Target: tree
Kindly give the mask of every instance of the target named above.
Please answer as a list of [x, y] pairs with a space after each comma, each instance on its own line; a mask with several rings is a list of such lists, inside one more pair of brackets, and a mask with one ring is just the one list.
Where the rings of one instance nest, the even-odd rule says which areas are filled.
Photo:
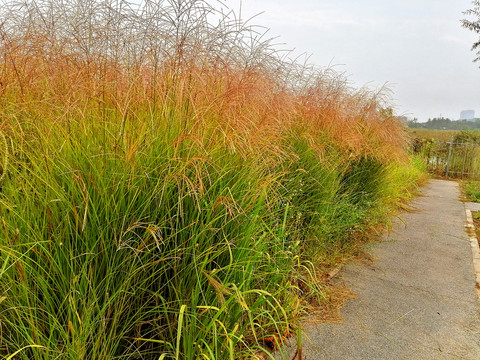
[[[472, 21], [465, 19], [461, 20], [463, 27], [473, 31], [480, 34], [480, 0], [473, 0], [473, 8], [466, 11], [462, 14], [469, 16], [474, 16], [477, 18]], [[478, 56], [474, 60], [474, 62], [480, 61], [480, 39], [474, 43], [471, 50], [477, 50], [476, 55]]]

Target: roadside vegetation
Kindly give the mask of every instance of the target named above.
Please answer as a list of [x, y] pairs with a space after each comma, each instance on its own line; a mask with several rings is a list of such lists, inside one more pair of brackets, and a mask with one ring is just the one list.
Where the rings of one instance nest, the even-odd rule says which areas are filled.
[[410, 197], [422, 173], [422, 162], [409, 157], [406, 131], [392, 114], [382, 93], [351, 89], [343, 75], [290, 61], [272, 46], [259, 29], [241, 21], [235, 14], [200, 0], [144, 2], [137, 6], [125, 1], [69, 0], [3, 2], [0, 11], [0, 118], [0, 356], [9, 359], [234, 359], [269, 354], [274, 343], [301, 330], [299, 322], [308, 304], [328, 304], [329, 292], [320, 272], [354, 253], [360, 238], [374, 226], [387, 221], [390, 211]]
[[453, 130], [440, 130], [420, 128], [409, 128], [408, 133], [414, 154], [425, 164], [426, 168], [432, 175], [443, 177], [445, 176], [446, 165], [450, 147], [450, 142], [455, 143], [451, 147], [449, 169], [449, 177], [454, 178], [458, 180], [462, 190], [462, 196], [465, 201], [480, 202], [480, 183], [478, 174], [480, 174], [480, 165], [478, 161], [479, 155], [480, 133], [475, 130], [465, 130], [461, 131]]
[[442, 176], [458, 178], [475, 178], [480, 174], [479, 151], [478, 145], [480, 144], [480, 132], [473, 130], [454, 131], [438, 130], [414, 129], [409, 129], [408, 133], [411, 138], [411, 144], [413, 152], [424, 161], [426, 168], [429, 172], [438, 176]]
[[462, 185], [464, 185], [464, 189], [466, 196], [467, 201], [476, 202], [480, 202], [480, 183], [479, 181], [471, 180], [472, 181], [467, 181]]
[[421, 128], [408, 128], [407, 132], [411, 139], [415, 141], [434, 141], [449, 142], [454, 136], [461, 131], [455, 130], [441, 130]]

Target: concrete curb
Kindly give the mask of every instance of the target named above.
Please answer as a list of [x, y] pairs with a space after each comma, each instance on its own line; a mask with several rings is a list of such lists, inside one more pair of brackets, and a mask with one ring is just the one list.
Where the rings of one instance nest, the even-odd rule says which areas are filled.
[[466, 226], [470, 241], [471, 245], [473, 260], [473, 265], [475, 276], [477, 293], [479, 297], [480, 302], [480, 249], [478, 240], [476, 236], [475, 229], [473, 221], [472, 211], [470, 209], [466, 209], [467, 222]]

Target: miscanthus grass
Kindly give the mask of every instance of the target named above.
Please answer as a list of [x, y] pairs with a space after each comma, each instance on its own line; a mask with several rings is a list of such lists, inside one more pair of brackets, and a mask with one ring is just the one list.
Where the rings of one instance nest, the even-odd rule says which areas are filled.
[[198, 0], [131, 3], [124, 1], [46, 1], [2, 2], [0, 34], [0, 355], [8, 359], [226, 359], [254, 357], [262, 352], [273, 358], [272, 349], [289, 334], [300, 333], [299, 321], [308, 302], [328, 302], [328, 291], [320, 281], [319, 264], [330, 264], [356, 246], [354, 234], [386, 219], [390, 208], [409, 195], [421, 173], [406, 152], [405, 133], [380, 93], [351, 89], [342, 75], [288, 61], [254, 28], [221, 5]]

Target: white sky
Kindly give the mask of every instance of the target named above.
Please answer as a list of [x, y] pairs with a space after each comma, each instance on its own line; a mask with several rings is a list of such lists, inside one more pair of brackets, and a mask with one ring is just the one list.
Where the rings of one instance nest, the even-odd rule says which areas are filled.
[[[471, 109], [476, 111], [476, 116], [480, 118], [480, 63], [472, 63], [475, 53], [470, 51], [471, 46], [478, 35], [461, 27], [460, 20], [465, 17], [462, 12], [472, 7], [472, 0], [242, 0], [242, 16], [243, 20], [265, 11], [253, 20], [251, 24], [262, 25], [270, 29], [268, 34], [272, 37], [279, 36], [276, 43], [285, 43], [284, 48], [294, 48], [297, 54], [305, 53], [312, 54], [309, 61], [323, 67], [331, 65], [340, 72], [345, 72], [355, 87], [368, 86], [376, 89], [385, 84], [393, 91], [393, 102], [397, 114], [417, 118], [422, 122], [439, 115], [458, 120], [461, 110]], [[240, 0], [226, 0], [229, 7], [235, 10], [239, 9]]]

